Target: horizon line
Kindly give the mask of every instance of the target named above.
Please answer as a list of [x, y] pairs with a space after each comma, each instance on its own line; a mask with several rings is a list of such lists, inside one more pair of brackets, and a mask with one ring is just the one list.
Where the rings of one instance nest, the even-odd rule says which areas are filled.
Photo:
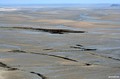
[[49, 3], [45, 4], [47, 3], [43, 4], [45, 3], [41, 4], [34, 3], [32, 4], [1, 4], [0, 2], [0, 5], [65, 5], [63, 4], [71, 5], [69, 4], [74, 5], [78, 5], [83, 4], [81, 5], [88, 4], [92, 4], [90, 5], [95, 4], [120, 4], [120, 3], [52, 3], [54, 4]]

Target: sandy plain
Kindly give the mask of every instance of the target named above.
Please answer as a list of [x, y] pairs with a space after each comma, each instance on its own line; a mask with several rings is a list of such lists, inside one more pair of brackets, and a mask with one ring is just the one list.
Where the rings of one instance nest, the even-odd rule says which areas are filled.
[[[0, 11], [0, 79], [109, 79], [111, 75], [113, 77], [118, 76], [115, 78], [119, 79], [120, 75], [120, 9], [115, 9], [111, 8], [107, 9], [94, 9], [88, 8], [84, 9], [77, 7], [78, 8], [65, 7], [63, 8], [23, 8], [13, 11]], [[76, 31], [85, 31], [83, 32], [76, 33]]]

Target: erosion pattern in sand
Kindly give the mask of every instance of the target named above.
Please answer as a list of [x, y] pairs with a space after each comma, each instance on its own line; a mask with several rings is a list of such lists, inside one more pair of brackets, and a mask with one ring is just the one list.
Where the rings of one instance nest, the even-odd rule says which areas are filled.
[[8, 9], [7, 10], [2, 8], [0, 12], [0, 79], [107, 79], [111, 76], [119, 78], [120, 74], [120, 9], [111, 8], [107, 9], [101, 8], [103, 9], [95, 9], [75, 7], [71, 8], [67, 7], [57, 8], [28, 8], [12, 9], [12, 11]]

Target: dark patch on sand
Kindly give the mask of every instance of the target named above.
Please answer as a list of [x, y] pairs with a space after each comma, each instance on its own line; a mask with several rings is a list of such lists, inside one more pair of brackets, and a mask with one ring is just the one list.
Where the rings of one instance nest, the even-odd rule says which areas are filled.
[[85, 66], [91, 66], [93, 64], [87, 63], [85, 63]]
[[52, 49], [42, 49], [45, 50], [54, 50]]
[[84, 48], [84, 51], [96, 51], [98, 49], [94, 49]]
[[84, 45], [76, 44], [76, 46], [83, 47], [83, 46]]
[[19, 52], [24, 53], [28, 53], [26, 51], [18, 50], [11, 50], [13, 51], [9, 51], [7, 52], [12, 52], [16, 53]]

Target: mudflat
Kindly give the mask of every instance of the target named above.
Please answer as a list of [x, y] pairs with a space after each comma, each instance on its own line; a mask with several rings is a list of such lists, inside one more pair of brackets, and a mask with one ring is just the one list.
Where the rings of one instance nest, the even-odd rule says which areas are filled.
[[111, 7], [107, 8], [91, 8], [71, 7], [53, 7], [51, 8], [47, 7], [37, 8], [33, 8], [29, 7], [25, 8], [24, 7], [20, 8], [14, 8], [0, 9], [0, 79], [108, 79], [113, 77], [120, 78], [120, 8]]

